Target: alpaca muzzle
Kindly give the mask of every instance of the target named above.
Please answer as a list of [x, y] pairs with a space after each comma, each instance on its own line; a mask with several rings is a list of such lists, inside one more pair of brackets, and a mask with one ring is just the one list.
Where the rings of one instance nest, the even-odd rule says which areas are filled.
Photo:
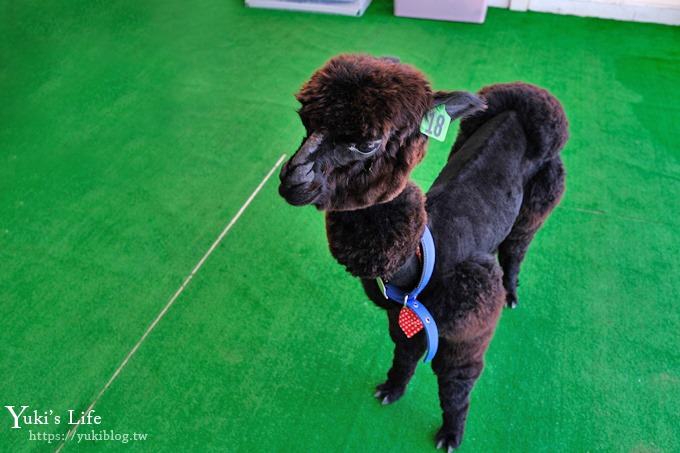
[[307, 138], [295, 154], [286, 163], [283, 167], [280, 173], [280, 180], [279, 193], [290, 204], [296, 206], [306, 205], [314, 202], [321, 193], [323, 188], [322, 179], [322, 175], [314, 171], [315, 157], [314, 155], [325, 138], [321, 133], [315, 132]]

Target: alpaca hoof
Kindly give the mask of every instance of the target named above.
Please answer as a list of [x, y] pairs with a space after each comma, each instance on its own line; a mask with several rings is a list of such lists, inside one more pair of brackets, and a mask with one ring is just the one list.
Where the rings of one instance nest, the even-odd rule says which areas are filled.
[[444, 448], [448, 453], [450, 453], [457, 449], [460, 445], [462, 440], [462, 435], [446, 430], [442, 427], [436, 435], [435, 440], [436, 449], [440, 449]]
[[376, 387], [376, 391], [373, 396], [380, 401], [382, 405], [387, 405], [395, 402], [401, 398], [405, 392], [405, 388], [396, 388], [392, 386], [389, 382], [384, 382], [386, 383], [381, 384]]
[[518, 303], [518, 299], [516, 294], [511, 293], [507, 293], [506, 300], [506, 306], [511, 309], [513, 309], [517, 307]]

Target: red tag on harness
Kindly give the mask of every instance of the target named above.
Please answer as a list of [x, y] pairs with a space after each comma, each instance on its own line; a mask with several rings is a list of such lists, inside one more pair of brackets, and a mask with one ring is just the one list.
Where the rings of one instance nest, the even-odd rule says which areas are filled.
[[416, 314], [410, 309], [404, 306], [400, 311], [398, 321], [399, 326], [404, 333], [408, 339], [412, 337], [424, 328], [423, 324]]

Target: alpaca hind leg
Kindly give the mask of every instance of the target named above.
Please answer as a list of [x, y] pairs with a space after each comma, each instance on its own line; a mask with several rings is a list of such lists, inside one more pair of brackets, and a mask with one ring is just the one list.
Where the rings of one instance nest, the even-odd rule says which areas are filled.
[[559, 158], [555, 158], [544, 165], [525, 186], [524, 198], [520, 212], [510, 233], [500, 245], [498, 251], [499, 261], [504, 272], [503, 283], [507, 292], [507, 306], [514, 309], [518, 303], [517, 293], [518, 279], [521, 263], [535, 234], [553, 209], [559, 202], [564, 191], [564, 180], [565, 176], [562, 163]]
[[416, 369], [419, 360], [423, 355], [426, 348], [424, 332], [420, 332], [410, 339], [403, 333], [398, 325], [398, 321], [399, 309], [391, 309], [387, 311], [389, 323], [390, 336], [395, 344], [393, 360], [392, 366], [387, 374], [387, 380], [376, 387], [375, 397], [380, 400], [382, 404], [389, 404], [398, 400], [405, 392], [407, 385]]

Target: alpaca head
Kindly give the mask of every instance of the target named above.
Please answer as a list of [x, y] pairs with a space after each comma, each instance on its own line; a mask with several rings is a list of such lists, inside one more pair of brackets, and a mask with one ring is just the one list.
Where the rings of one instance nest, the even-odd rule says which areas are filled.
[[483, 102], [472, 94], [461, 92], [433, 92], [425, 76], [413, 67], [401, 63], [393, 58], [377, 58], [365, 55], [341, 55], [332, 59], [314, 74], [296, 96], [301, 105], [299, 114], [306, 131], [306, 135], [297, 151], [281, 169], [279, 193], [292, 205], [314, 204], [317, 208], [328, 211], [358, 209], [391, 200], [404, 189], [411, 171], [424, 157], [427, 137], [419, 132], [419, 128], [422, 118], [429, 109], [439, 104], [445, 104], [448, 113], [454, 118], [472, 113], [483, 107]]

